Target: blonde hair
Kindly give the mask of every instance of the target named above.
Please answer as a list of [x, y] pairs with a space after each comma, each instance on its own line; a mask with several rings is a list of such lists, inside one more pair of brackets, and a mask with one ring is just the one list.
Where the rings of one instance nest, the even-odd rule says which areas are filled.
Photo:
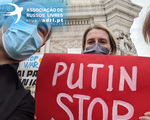
[[143, 27], [143, 36], [146, 42], [149, 43], [150, 41], [150, 11], [149, 11], [145, 19]]
[[95, 25], [93, 26], [88, 28], [84, 33], [82, 40], [82, 49], [84, 52], [86, 41], [86, 39], [88, 32], [94, 29], [103, 30], [108, 34], [110, 42], [111, 49], [112, 51], [111, 50], [112, 54], [116, 54], [117, 50], [117, 46], [115, 40], [116, 42], [115, 38], [112, 33], [110, 29], [105, 26], [101, 25]]

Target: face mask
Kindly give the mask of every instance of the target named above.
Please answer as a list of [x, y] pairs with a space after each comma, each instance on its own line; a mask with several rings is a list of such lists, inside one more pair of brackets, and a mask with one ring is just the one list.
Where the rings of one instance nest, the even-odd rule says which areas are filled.
[[37, 32], [37, 25], [32, 25], [25, 22], [20, 19], [18, 23], [14, 24], [13, 22], [12, 24], [8, 30], [4, 33], [2, 38], [3, 44], [5, 50], [9, 56], [16, 60], [23, 60], [27, 58], [33, 54], [43, 43], [43, 41], [39, 34]]
[[97, 43], [95, 44], [94, 45], [87, 48], [86, 49], [83, 53], [86, 54], [103, 54], [108, 55], [110, 52], [107, 48]]

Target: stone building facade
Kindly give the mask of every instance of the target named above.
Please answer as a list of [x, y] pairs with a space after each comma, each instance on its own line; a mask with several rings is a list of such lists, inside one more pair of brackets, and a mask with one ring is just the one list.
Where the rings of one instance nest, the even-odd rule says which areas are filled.
[[71, 0], [63, 0], [65, 1], [60, 0], [57, 2], [65, 2], [66, 6], [64, 9], [69, 12], [68, 13], [66, 18], [64, 21], [63, 26], [59, 27], [60, 26], [54, 26], [53, 29], [52, 35], [50, 39], [47, 43], [46, 46], [41, 49], [40, 53], [68, 53], [69, 49], [73, 49], [78, 50], [79, 48], [81, 53], [82, 41], [82, 37], [85, 30], [90, 26], [94, 24], [103, 24], [110, 28], [113, 32], [117, 40], [117, 47], [118, 49], [117, 54], [120, 55], [137, 55], [137, 52], [135, 47], [130, 38], [130, 28], [133, 23], [135, 17], [136, 18], [137, 17], [141, 9], [141, 7], [133, 3], [129, 0], [75, 0], [77, 1]]

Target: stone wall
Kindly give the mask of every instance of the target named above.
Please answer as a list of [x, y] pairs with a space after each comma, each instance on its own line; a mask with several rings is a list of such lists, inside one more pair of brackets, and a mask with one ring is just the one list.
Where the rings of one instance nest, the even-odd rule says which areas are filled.
[[[135, 4], [134, 4], [129, 0], [86, 0], [75, 1], [71, 0], [68, 4], [66, 1], [66, 8], [64, 8], [68, 13], [66, 18], [68, 18], [64, 20], [63, 26], [59, 27], [54, 25], [52, 35], [49, 42], [46, 44], [51, 44], [49, 45], [49, 49], [43, 51], [50, 53], [67, 53], [67, 49], [70, 48], [81, 48], [82, 44], [82, 37], [85, 30], [90, 26], [94, 24], [103, 24], [110, 28], [113, 32], [117, 40], [117, 44], [118, 50], [117, 54], [120, 55], [137, 55], [137, 53], [135, 47], [130, 38], [130, 28], [133, 23], [134, 17], [135, 19], [138, 15], [141, 9], [141, 7]], [[120, 37], [123, 36], [125, 37]], [[46, 48], [41, 48], [44, 49]]]

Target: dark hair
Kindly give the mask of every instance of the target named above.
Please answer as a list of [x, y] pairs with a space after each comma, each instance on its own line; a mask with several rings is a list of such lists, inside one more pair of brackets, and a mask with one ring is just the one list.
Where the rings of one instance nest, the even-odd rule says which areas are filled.
[[88, 32], [94, 29], [96, 29], [100, 30], [98, 29], [103, 30], [106, 32], [107, 32], [107, 33], [109, 37], [111, 49], [112, 51], [111, 50], [112, 54], [116, 54], [117, 50], [117, 46], [115, 40], [115, 38], [112, 33], [111, 30], [109, 30], [106, 26], [100, 25], [95, 25], [93, 26], [88, 28], [84, 33], [82, 41], [82, 49], [84, 52], [86, 41], [86, 39]]

